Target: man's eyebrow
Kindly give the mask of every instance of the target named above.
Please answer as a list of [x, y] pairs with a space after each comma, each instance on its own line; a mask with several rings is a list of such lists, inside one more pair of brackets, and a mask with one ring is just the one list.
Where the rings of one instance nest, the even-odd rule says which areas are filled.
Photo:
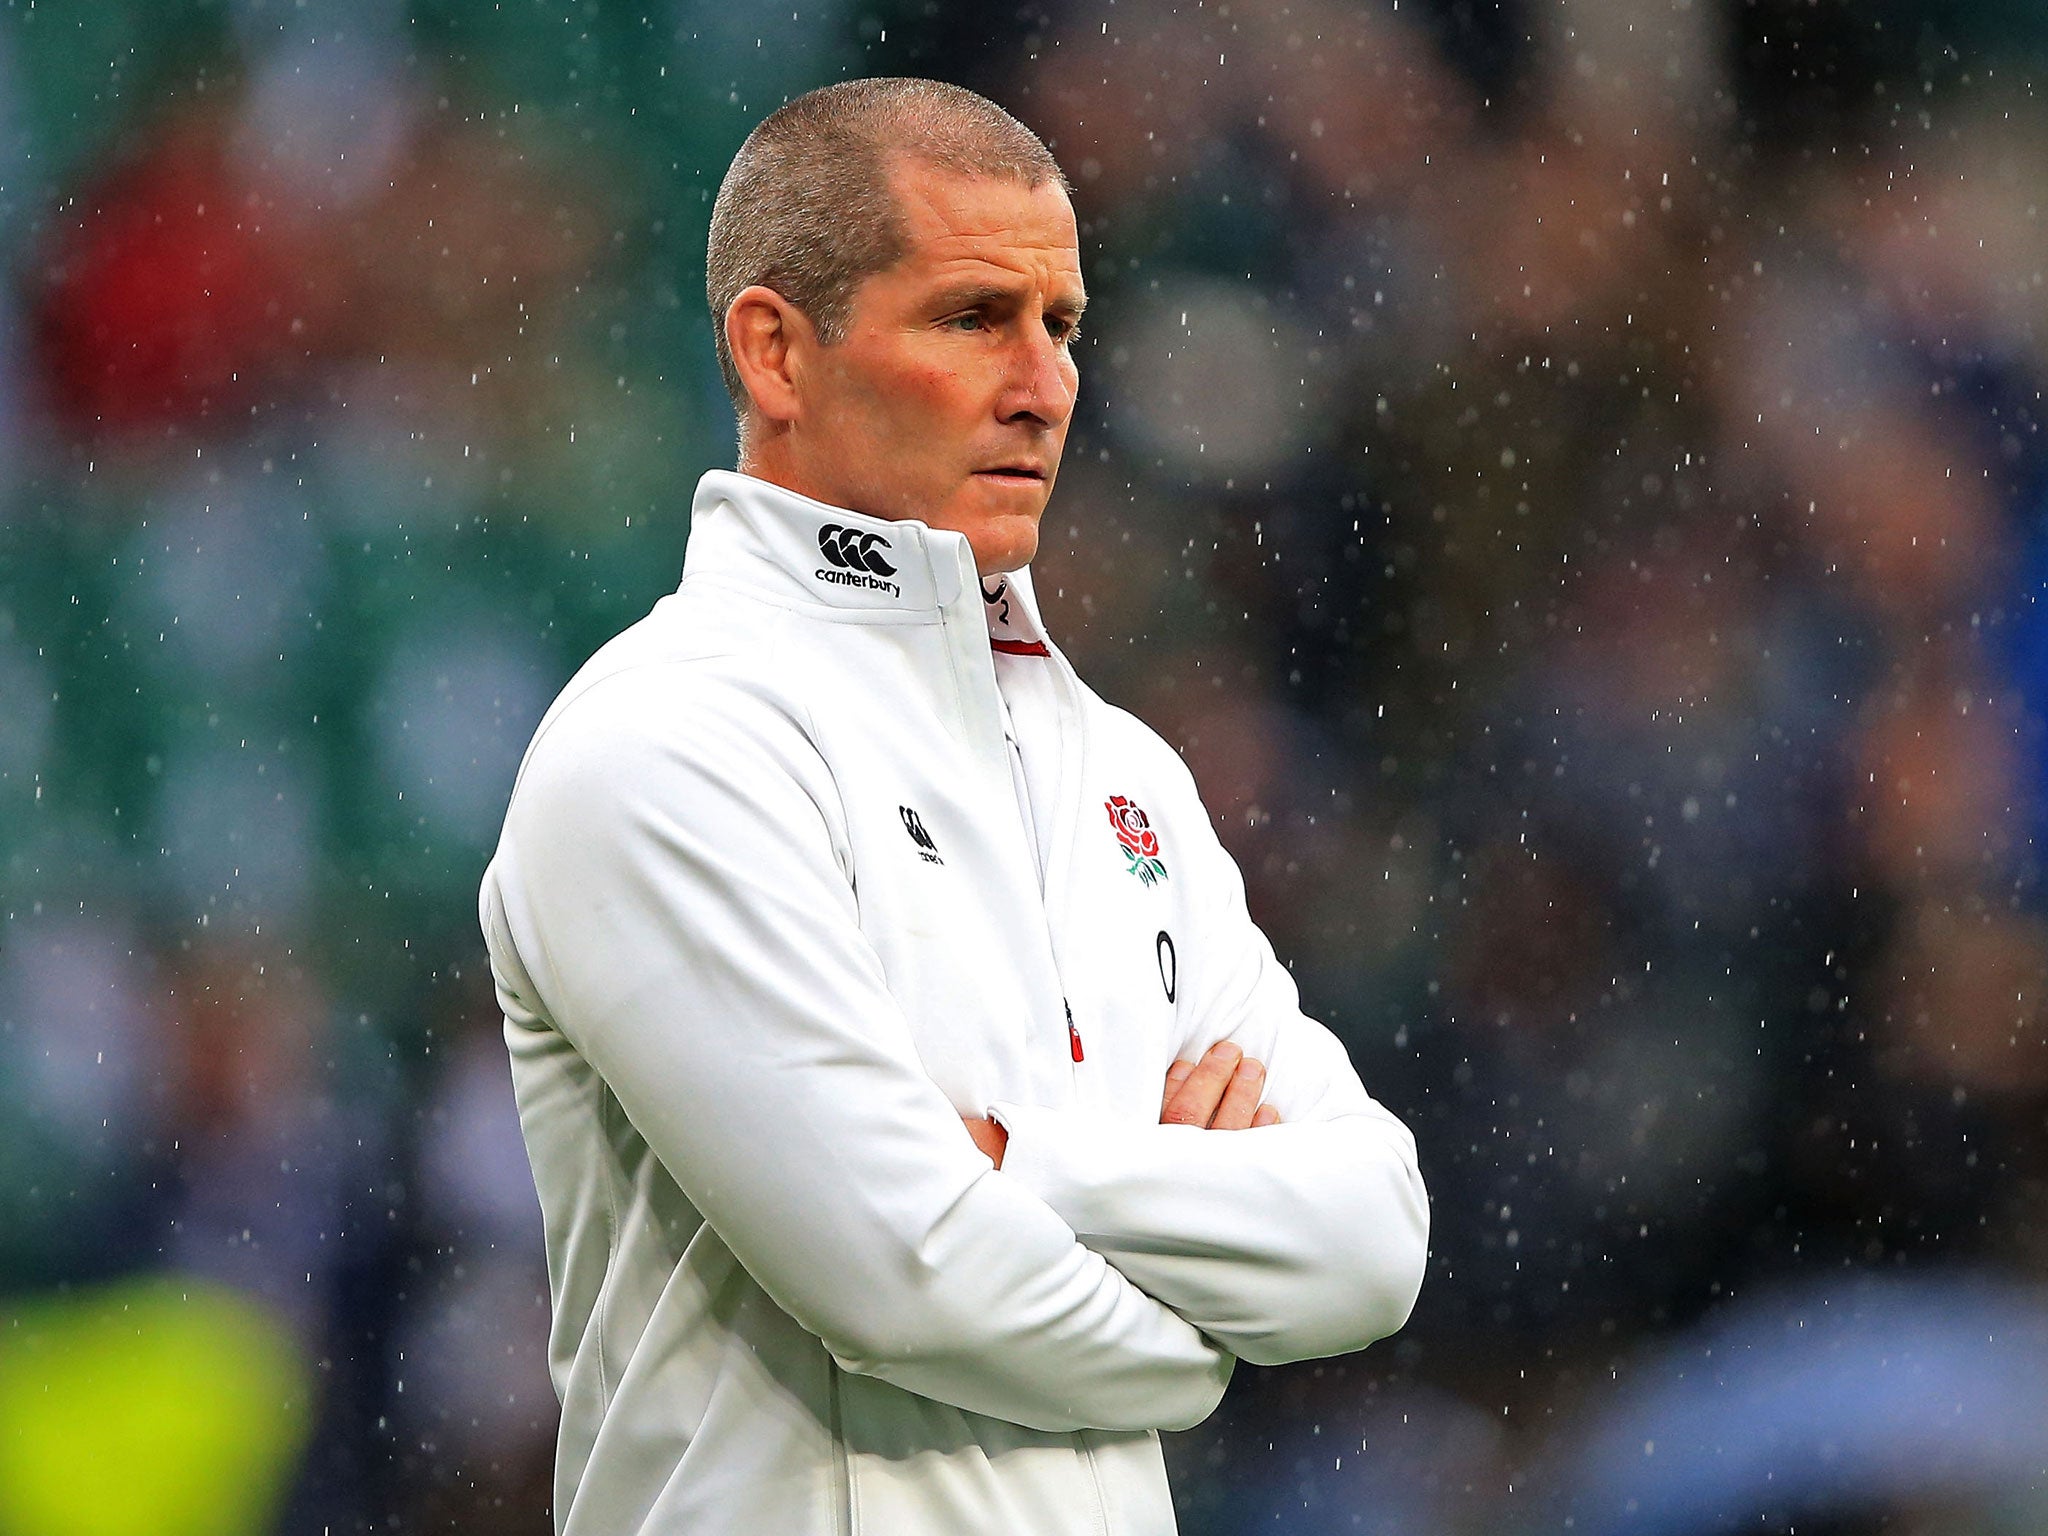
[[943, 289], [935, 296], [934, 307], [946, 311], [970, 309], [1015, 303], [1018, 290], [998, 283], [969, 281], [953, 287]]
[[[955, 287], [943, 289], [935, 296], [933, 307], [939, 311], [948, 312], [986, 307], [999, 307], [1016, 303], [1019, 296], [1018, 288], [985, 281], [970, 281]], [[1049, 311], [1077, 321], [1088, 303], [1085, 293], [1063, 292], [1051, 297], [1046, 306]]]

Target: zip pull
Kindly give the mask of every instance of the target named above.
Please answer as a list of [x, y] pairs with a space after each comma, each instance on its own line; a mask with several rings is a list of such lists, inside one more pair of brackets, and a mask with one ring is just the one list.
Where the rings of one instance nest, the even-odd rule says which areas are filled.
[[1070, 1040], [1071, 1059], [1076, 1063], [1084, 1062], [1083, 1044], [1073, 1017], [1070, 1004], [1063, 998], [1063, 1003]]

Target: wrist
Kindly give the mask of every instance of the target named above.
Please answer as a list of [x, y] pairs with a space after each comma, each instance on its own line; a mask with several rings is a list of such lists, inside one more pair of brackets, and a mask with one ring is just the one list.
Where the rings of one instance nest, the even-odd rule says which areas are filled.
[[996, 1120], [984, 1118], [963, 1117], [969, 1133], [975, 1144], [998, 1170], [1002, 1167], [1008, 1140], [1007, 1130]]

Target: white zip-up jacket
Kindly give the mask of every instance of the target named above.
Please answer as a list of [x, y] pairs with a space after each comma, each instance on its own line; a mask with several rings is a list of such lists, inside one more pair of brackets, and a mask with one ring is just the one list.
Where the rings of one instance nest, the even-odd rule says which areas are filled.
[[[1044, 636], [1025, 575], [980, 585], [963, 536], [841, 511], [734, 473], [712, 472], [699, 485], [681, 588], [590, 660], [545, 715], [523, 764], [480, 904], [547, 1238], [554, 1317], [551, 1366], [563, 1407], [554, 1514], [561, 1536], [1162, 1536], [1175, 1528], [1156, 1431], [1194, 1425], [1216, 1406], [1237, 1357], [1266, 1364], [1355, 1350], [1401, 1326], [1421, 1284], [1428, 1214], [1410, 1132], [1366, 1094], [1335, 1037], [1299, 1012], [1294, 985], [1246, 914], [1242, 885], [1178, 756], [1142, 724], [1091, 694]], [[1228, 1036], [1265, 1064], [1280, 1125], [1233, 1133], [1157, 1125], [1166, 1068]], [[972, 1144], [961, 1117], [995, 1115], [1010, 1135], [1000, 1172]]]

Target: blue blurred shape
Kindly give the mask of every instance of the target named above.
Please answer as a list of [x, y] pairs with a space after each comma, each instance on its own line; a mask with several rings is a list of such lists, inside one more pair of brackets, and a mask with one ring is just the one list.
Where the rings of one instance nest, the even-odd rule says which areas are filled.
[[2035, 1486], [2048, 1456], [2048, 1308], [2029, 1290], [1953, 1274], [1909, 1279], [1868, 1278], [1761, 1295], [1657, 1355], [1587, 1437], [1572, 1496], [1574, 1528], [1595, 1533], [1699, 1533], [1798, 1517], [1849, 1514], [1929, 1499], [1991, 1500]]

